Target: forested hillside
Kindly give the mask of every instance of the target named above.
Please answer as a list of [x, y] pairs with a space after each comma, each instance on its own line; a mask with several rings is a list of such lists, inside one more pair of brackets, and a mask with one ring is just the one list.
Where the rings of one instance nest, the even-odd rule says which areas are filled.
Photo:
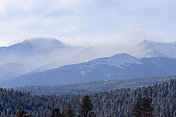
[[165, 76], [161, 77], [144, 78], [132, 79], [114, 80], [97, 81], [93, 81], [88, 83], [72, 84], [66, 85], [46, 86], [34, 86], [18, 87], [13, 89], [24, 92], [29, 92], [30, 94], [39, 95], [58, 95], [56, 96], [65, 95], [79, 94], [82, 95], [98, 93], [104, 91], [109, 91], [117, 89], [128, 89], [126, 88], [134, 89], [139, 87], [143, 87], [152, 86], [158, 83], [159, 84], [170, 81], [172, 79], [176, 79], [176, 76]]
[[[134, 106], [134, 105], [138, 99], [144, 97], [148, 97], [152, 98], [154, 106], [154, 110], [153, 114], [157, 117], [162, 116], [176, 116], [176, 80], [172, 80], [168, 83], [165, 83], [147, 87], [147, 88], [143, 87], [135, 89], [136, 90], [124, 89], [119, 89], [108, 92], [97, 93], [95, 94], [90, 95], [90, 97], [94, 106], [93, 105], [93, 110], [96, 114], [97, 117], [124, 117], [122, 116], [132, 117], [131, 111]], [[79, 107], [81, 102], [82, 97], [78, 95], [53, 96], [43, 96], [31, 95], [28, 93], [24, 93], [16, 91], [10, 90], [12, 91], [8, 91], [4, 89], [0, 89], [0, 110], [1, 114], [0, 115], [1, 117], [5, 116], [10, 117], [10, 116], [14, 116], [17, 111], [18, 108], [21, 107], [25, 109], [30, 114], [35, 117], [43, 117], [45, 114], [49, 117], [51, 110], [55, 107], [60, 108], [62, 111], [63, 106], [65, 109], [70, 102], [74, 110], [75, 116], [76, 116]]]

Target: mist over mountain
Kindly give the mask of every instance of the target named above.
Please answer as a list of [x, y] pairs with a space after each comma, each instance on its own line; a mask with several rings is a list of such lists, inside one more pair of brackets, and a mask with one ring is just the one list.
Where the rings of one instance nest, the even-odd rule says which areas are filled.
[[14, 87], [25, 86], [36, 85], [34, 86], [41, 85], [54, 85], [65, 84], [80, 83], [93, 81], [106, 80], [117, 80], [122, 79], [139, 78], [143, 78], [161, 76], [175, 75], [176, 63], [176, 59], [168, 58], [136, 58], [127, 54], [118, 54], [111, 57], [108, 57], [96, 59], [85, 63], [68, 65], [54, 69], [47, 70], [42, 72], [34, 73], [29, 74], [18, 77], [8, 82], [1, 84], [1, 86], [6, 87]]
[[143, 58], [144, 57], [161, 57], [176, 58], [176, 51], [175, 53], [176, 47], [176, 42], [166, 43], [155, 42], [144, 40], [144, 41], [132, 49], [129, 53], [134, 56], [137, 57]]
[[0, 47], [0, 71], [1, 75], [0, 76], [1, 82], [6, 81], [13, 78], [30, 72], [34, 72], [41, 71], [61, 66], [69, 64], [82, 62], [90, 59], [94, 56], [88, 57], [84, 55], [81, 55], [80, 52], [85, 48], [67, 45], [56, 39], [44, 38], [35, 38], [37, 39], [32, 39], [26, 40], [20, 43], [15, 44], [8, 47]]
[[38, 54], [44, 54], [49, 53], [57, 49], [63, 48], [67, 46], [65, 44], [61, 42], [56, 39], [51, 39], [41, 38], [37, 38], [35, 39], [26, 40], [20, 43], [18, 43], [8, 47], [1, 47], [0, 49], [0, 53], [5, 55], [14, 54], [21, 56], [28, 56]]
[[176, 0], [0, 0], [0, 117], [69, 117], [176, 117], [176, 38], [176, 25], [175, 21], [176, 17]]
[[[0, 47], [0, 71], [1, 75], [0, 76], [1, 82], [7, 81], [16, 77], [33, 72], [38, 72], [60, 67], [66, 65], [79, 63], [88, 61], [96, 58], [113, 55], [111, 51], [110, 53], [109, 50], [105, 51], [104, 52], [101, 48], [89, 47], [83, 47], [71, 46], [66, 44], [62, 42], [57, 39], [47, 38], [36, 38], [32, 39], [29, 39], [19, 43], [6, 47]], [[113, 53], [117, 53], [116, 52], [116, 50], [113, 50]]]
[[[45, 38], [38, 38], [34, 39], [29, 39], [24, 41], [20, 43], [15, 44], [8, 47], [0, 47], [0, 71], [1, 75], [0, 76], [1, 82], [5, 82], [7, 81], [26, 74], [31, 74], [44, 71], [51, 69], [57, 68], [64, 66], [63, 68], [68, 68], [64, 65], [77, 64], [81, 63], [85, 65], [79, 67], [79, 69], [72, 67], [76, 65], [70, 65], [72, 66], [60, 74], [59, 72], [53, 76], [51, 76], [55, 78], [60, 76], [65, 77], [70, 77], [64, 73], [64, 72], [68, 72], [74, 76], [75, 72], [73, 69], [77, 70], [76, 77], [82, 81], [91, 81], [91, 79], [87, 79], [86, 77], [90, 77], [94, 72], [94, 77], [92, 77], [92, 80], [100, 80], [119, 78], [137, 77], [137, 75], [133, 75], [130, 74], [132, 72], [136, 73], [137, 69], [139, 66], [145, 63], [147, 66], [147, 61], [143, 62], [146, 59], [138, 59], [143, 57], [148, 58], [157, 57], [172, 58], [176, 58], [176, 54], [174, 50], [176, 50], [176, 42], [170, 43], [163, 43], [148, 41], [144, 41], [135, 47], [127, 51], [129, 49], [122, 46], [112, 47], [80, 47], [72, 46], [65, 44], [57, 39]], [[154, 76], [157, 75], [174, 75], [175, 72], [169, 71], [171, 72], [165, 72], [165, 74], [161, 72], [165, 69], [170, 70], [170, 68], [164, 66], [160, 71], [156, 71], [156, 74]], [[153, 58], [155, 63], [157, 63], [159, 67], [166, 63], [159, 63], [160, 59]], [[157, 67], [150, 64], [147, 69], [151, 69]], [[119, 55], [117, 54], [125, 51], [121, 51], [125, 49], [127, 54], [123, 54]], [[101, 70], [106, 70], [110, 72], [101, 73], [100, 69]], [[124, 68], [129, 70], [129, 74], [126, 75], [127, 70], [124, 72]], [[147, 68], [141, 68], [143, 72]], [[140, 77], [145, 77], [143, 73], [143, 75], [138, 75]], [[74, 78], [69, 80], [74, 82]], [[114, 73], [116, 70], [121, 72]], [[146, 77], [151, 76], [154, 75], [147, 75]], [[80, 78], [84, 76], [84, 80]], [[112, 56], [113, 52], [116, 55]], [[111, 56], [113, 57], [104, 57], [106, 56]], [[101, 59], [95, 59], [99, 57]], [[97, 60], [89, 61], [93, 59]], [[88, 61], [88, 63], [82, 63]], [[136, 71], [133, 70], [133, 68], [136, 69]], [[66, 83], [63, 79], [63, 83]], [[132, 56], [128, 55], [129, 54], [133, 55]], [[138, 67], [134, 68], [136, 66]]]
[[17, 63], [8, 63], [0, 65], [0, 73], [1, 83], [2, 81], [6, 81], [10, 80], [15, 77], [19, 76], [23, 74], [29, 73], [31, 70], [31, 66], [29, 66]]

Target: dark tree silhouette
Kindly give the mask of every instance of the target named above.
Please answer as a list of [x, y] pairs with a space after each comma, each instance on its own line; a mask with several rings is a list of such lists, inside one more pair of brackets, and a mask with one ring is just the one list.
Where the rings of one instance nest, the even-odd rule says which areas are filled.
[[152, 115], [154, 108], [152, 104], [152, 99], [150, 98], [142, 98], [140, 99], [139, 99], [135, 105], [132, 110], [132, 113], [133, 117], [153, 117], [153, 113]]
[[44, 117], [47, 117], [46, 113], [44, 113]]
[[53, 109], [51, 113], [50, 117], [62, 117], [59, 109], [57, 108], [53, 108]]
[[63, 106], [61, 114], [62, 117], [66, 117], [67, 111]]
[[32, 117], [28, 114], [27, 113], [22, 107], [21, 107], [20, 106], [15, 116], [16, 117]]
[[66, 111], [66, 117], [74, 117], [74, 114], [73, 109], [71, 105], [72, 104], [69, 104]]
[[89, 112], [87, 115], [87, 117], [96, 117], [96, 113], [94, 112]]
[[93, 104], [90, 99], [88, 95], [86, 95], [82, 100], [79, 111], [78, 117], [87, 117], [87, 115], [93, 108]]

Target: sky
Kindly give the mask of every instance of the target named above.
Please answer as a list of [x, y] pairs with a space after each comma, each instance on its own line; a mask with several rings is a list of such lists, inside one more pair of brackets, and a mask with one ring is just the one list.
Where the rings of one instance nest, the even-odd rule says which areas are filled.
[[67, 44], [81, 46], [113, 46], [117, 45], [134, 46], [144, 40], [149, 40], [153, 41], [166, 42], [176, 41], [176, 22], [176, 0], [0, 0], [0, 46], [7, 46], [15, 43], [20, 42], [26, 39], [43, 37], [44, 38], [56, 38], [62, 41]]

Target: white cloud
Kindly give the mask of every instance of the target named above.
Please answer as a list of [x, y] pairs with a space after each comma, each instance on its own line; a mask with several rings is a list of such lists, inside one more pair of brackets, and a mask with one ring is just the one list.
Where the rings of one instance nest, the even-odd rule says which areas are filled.
[[24, 11], [29, 10], [30, 10], [34, 7], [35, 1], [36, 0], [0, 0], [0, 13], [1, 17], [3, 15], [7, 16], [5, 15], [8, 15], [9, 11], [10, 13], [12, 9], [12, 11], [15, 9], [22, 10], [26, 10]]
[[[66, 0], [0, 0], [0, 44], [4, 45], [8, 45], [16, 42], [21, 41], [27, 38], [38, 37], [52, 37], [60, 39], [60, 37], [63, 41], [73, 45], [89, 46], [102, 45], [121, 44], [130, 46], [136, 44], [141, 41], [145, 39], [154, 40], [165, 40], [160, 38], [161, 34], [165, 33], [165, 38], [171, 35], [169, 31], [170, 27], [168, 27], [168, 32], [166, 32], [167, 28], [161, 25], [171, 26], [168, 22], [157, 16], [155, 17], [154, 13], [163, 15], [163, 7], [168, 11], [164, 14], [166, 15], [173, 10], [168, 10], [170, 7], [166, 7], [163, 5], [171, 5], [176, 2], [172, 0], [164, 1], [166, 0], [107, 0]], [[110, 3], [113, 1], [117, 1], [117, 3]], [[160, 19], [158, 22], [158, 17]], [[146, 11], [150, 10], [150, 12]]]
[[66, 43], [73, 45], [86, 46], [100, 47], [107, 46], [111, 47], [120, 46], [124, 46], [131, 47], [135, 46], [144, 40], [156, 41], [160, 41], [164, 42], [164, 39], [150, 32], [147, 32], [143, 30], [139, 29], [132, 28], [126, 27], [122, 27], [124, 28], [119, 28], [116, 32], [116, 33], [109, 35], [83, 35], [79, 37], [80, 36], [70, 38], [68, 37], [60, 37], [60, 41], [61, 40]]
[[[0, 42], [6, 45], [8, 45], [17, 41], [28, 38], [32, 37], [43, 36], [41, 37], [48, 36], [55, 37], [58, 35], [68, 34], [77, 30], [80, 28], [79, 23], [80, 23], [82, 19], [78, 16], [77, 17], [77, 12], [82, 11], [81, 9], [83, 9], [92, 1], [90, 0], [84, 0], [86, 1], [78, 0], [0, 0]], [[71, 12], [67, 14], [63, 13], [65, 15], [57, 17], [49, 16], [54, 12], [66, 12]], [[9, 44], [5, 44], [8, 43], [9, 41]]]
[[8, 15], [8, 13], [13, 11], [14, 10], [20, 10], [27, 11], [36, 9], [44, 7], [42, 10], [46, 9], [45, 10], [45, 11], [48, 10], [54, 10], [61, 9], [59, 10], [68, 9], [76, 9], [76, 8], [81, 6], [85, 4], [87, 4], [92, 0], [0, 0], [0, 15]]

